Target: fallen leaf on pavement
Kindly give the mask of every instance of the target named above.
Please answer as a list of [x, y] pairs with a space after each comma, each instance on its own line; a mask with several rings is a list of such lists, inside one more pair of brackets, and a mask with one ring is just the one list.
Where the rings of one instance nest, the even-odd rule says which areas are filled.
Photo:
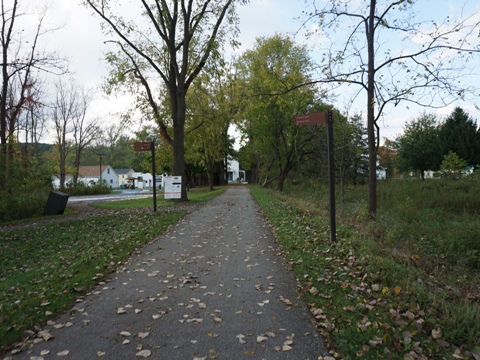
[[51, 334], [50, 334], [48, 330], [43, 330], [39, 332], [38, 331], [37, 337], [41, 338], [45, 341], [49, 341], [51, 339], [55, 337]]
[[263, 336], [259, 335], [258, 337], [257, 335], [256, 342], [259, 343], [260, 343], [264, 341], [268, 340], [268, 337]]
[[141, 350], [140, 352], [136, 353], [137, 358], [138, 357], [142, 357], [146, 358], [151, 356], [151, 350]]
[[284, 298], [281, 296], [280, 295], [280, 300], [288, 306], [293, 306], [293, 303], [288, 299]]
[[244, 341], [245, 335], [241, 334], [237, 335], [236, 337], [239, 341], [240, 344], [242, 344], [246, 343], [245, 339]]

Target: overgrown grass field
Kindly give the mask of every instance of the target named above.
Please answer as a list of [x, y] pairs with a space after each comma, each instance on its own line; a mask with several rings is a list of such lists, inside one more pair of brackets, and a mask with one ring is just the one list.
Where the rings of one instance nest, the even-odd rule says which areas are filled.
[[376, 222], [369, 220], [367, 209], [367, 189], [363, 187], [346, 188], [342, 201], [337, 201], [337, 242], [332, 244], [329, 239], [328, 208], [328, 188], [311, 181], [290, 182], [282, 194], [259, 188], [252, 188], [254, 195], [266, 214], [294, 270], [313, 313], [332, 350], [339, 357], [347, 359], [477, 359], [480, 353], [480, 274], [480, 178], [473, 177], [457, 181], [432, 180], [428, 181], [406, 180], [394, 180], [378, 183], [378, 210]]

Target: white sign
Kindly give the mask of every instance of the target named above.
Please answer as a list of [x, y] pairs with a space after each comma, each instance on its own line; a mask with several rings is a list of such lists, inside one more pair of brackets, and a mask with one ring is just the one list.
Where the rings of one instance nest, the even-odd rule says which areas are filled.
[[181, 193], [182, 177], [180, 176], [167, 176], [165, 177], [164, 178], [164, 198], [167, 199], [180, 199], [181, 197]]

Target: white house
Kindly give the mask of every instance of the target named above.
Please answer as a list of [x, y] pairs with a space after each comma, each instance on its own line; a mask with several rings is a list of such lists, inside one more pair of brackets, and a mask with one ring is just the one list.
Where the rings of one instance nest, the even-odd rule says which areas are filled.
[[[133, 179], [134, 177], [136, 182], [135, 186], [140, 189], [148, 188], [153, 186], [153, 177], [151, 173], [134, 172], [132, 175]], [[158, 184], [156, 184], [157, 186], [158, 188]]]
[[[153, 187], [153, 177], [151, 173], [134, 172], [131, 177], [135, 179], [135, 186], [140, 189], [149, 188]], [[164, 188], [164, 175], [161, 174], [156, 176], [155, 182], [155, 184], [158, 189], [159, 187]]]
[[[119, 186], [118, 181], [118, 176], [114, 169], [109, 165], [103, 165], [100, 170], [100, 166], [79, 166], [79, 172], [78, 181], [80, 181], [87, 185], [97, 184], [100, 180], [100, 171], [101, 173], [102, 182], [108, 185], [112, 188], [115, 188]], [[53, 185], [56, 189], [60, 187], [60, 181], [58, 176], [54, 175], [52, 178]], [[65, 185], [72, 184], [73, 180], [73, 175], [69, 174], [66, 176]]]
[[240, 170], [239, 163], [238, 161], [231, 158], [228, 159], [227, 176], [227, 181], [230, 182], [245, 182], [246, 176], [245, 172], [244, 170]]
[[118, 186], [122, 185], [126, 185], [129, 184], [129, 179], [131, 179], [133, 177], [134, 171], [133, 169], [114, 169], [118, 176]]
[[387, 175], [386, 173], [386, 169], [382, 167], [378, 166], [376, 170], [376, 176], [378, 180], [386, 180]]

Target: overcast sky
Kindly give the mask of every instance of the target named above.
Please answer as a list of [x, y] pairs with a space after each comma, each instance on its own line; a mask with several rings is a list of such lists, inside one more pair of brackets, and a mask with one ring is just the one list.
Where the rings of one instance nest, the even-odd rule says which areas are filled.
[[[106, 48], [103, 42], [106, 38], [101, 31], [98, 18], [92, 15], [91, 10], [79, 4], [80, 0], [45, 0], [51, 4], [48, 14], [50, 24], [55, 25], [64, 24], [63, 28], [50, 37], [48, 46], [55, 49], [71, 59], [70, 68], [76, 81], [88, 88], [99, 88], [107, 74], [103, 55]], [[276, 33], [296, 33], [301, 25], [297, 19], [305, 8], [305, 0], [251, 0], [249, 4], [239, 8], [241, 34], [239, 39], [242, 44], [240, 51], [252, 48], [256, 37], [272, 35]], [[407, 109], [405, 104], [394, 109], [387, 109], [385, 116], [386, 121], [382, 122], [382, 137], [394, 138], [397, 134], [401, 133], [405, 122], [419, 116], [422, 109]], [[418, 10], [427, 17], [449, 13], [453, 16], [462, 12], [459, 3], [463, 4], [463, 0], [420, 0]], [[108, 119], [108, 114], [123, 109], [127, 102], [125, 98], [106, 98], [99, 92], [92, 104], [90, 111], [91, 116], [102, 115]], [[457, 103], [468, 111], [473, 117], [480, 121], [480, 113], [474, 109], [472, 104], [465, 104]], [[479, 7], [478, 1], [467, 1], [467, 7], [462, 10], [466, 12]], [[451, 113], [452, 107], [436, 110], [427, 110], [427, 112], [436, 112], [441, 115]], [[366, 101], [362, 97], [358, 102], [358, 109], [353, 110], [365, 113], [363, 103]], [[308, 40], [308, 44], [316, 48], [321, 40]], [[306, 42], [305, 38], [297, 36], [296, 41], [301, 42]], [[472, 82], [480, 83], [477, 72]], [[335, 104], [341, 110], [344, 104]], [[364, 0], [352, 0], [360, 3]], [[313, 51], [312, 56], [319, 56]], [[344, 101], [340, 95], [339, 102]], [[137, 0], [131, 0], [135, 5]], [[31, 0], [35, 4], [38, 0]]]

